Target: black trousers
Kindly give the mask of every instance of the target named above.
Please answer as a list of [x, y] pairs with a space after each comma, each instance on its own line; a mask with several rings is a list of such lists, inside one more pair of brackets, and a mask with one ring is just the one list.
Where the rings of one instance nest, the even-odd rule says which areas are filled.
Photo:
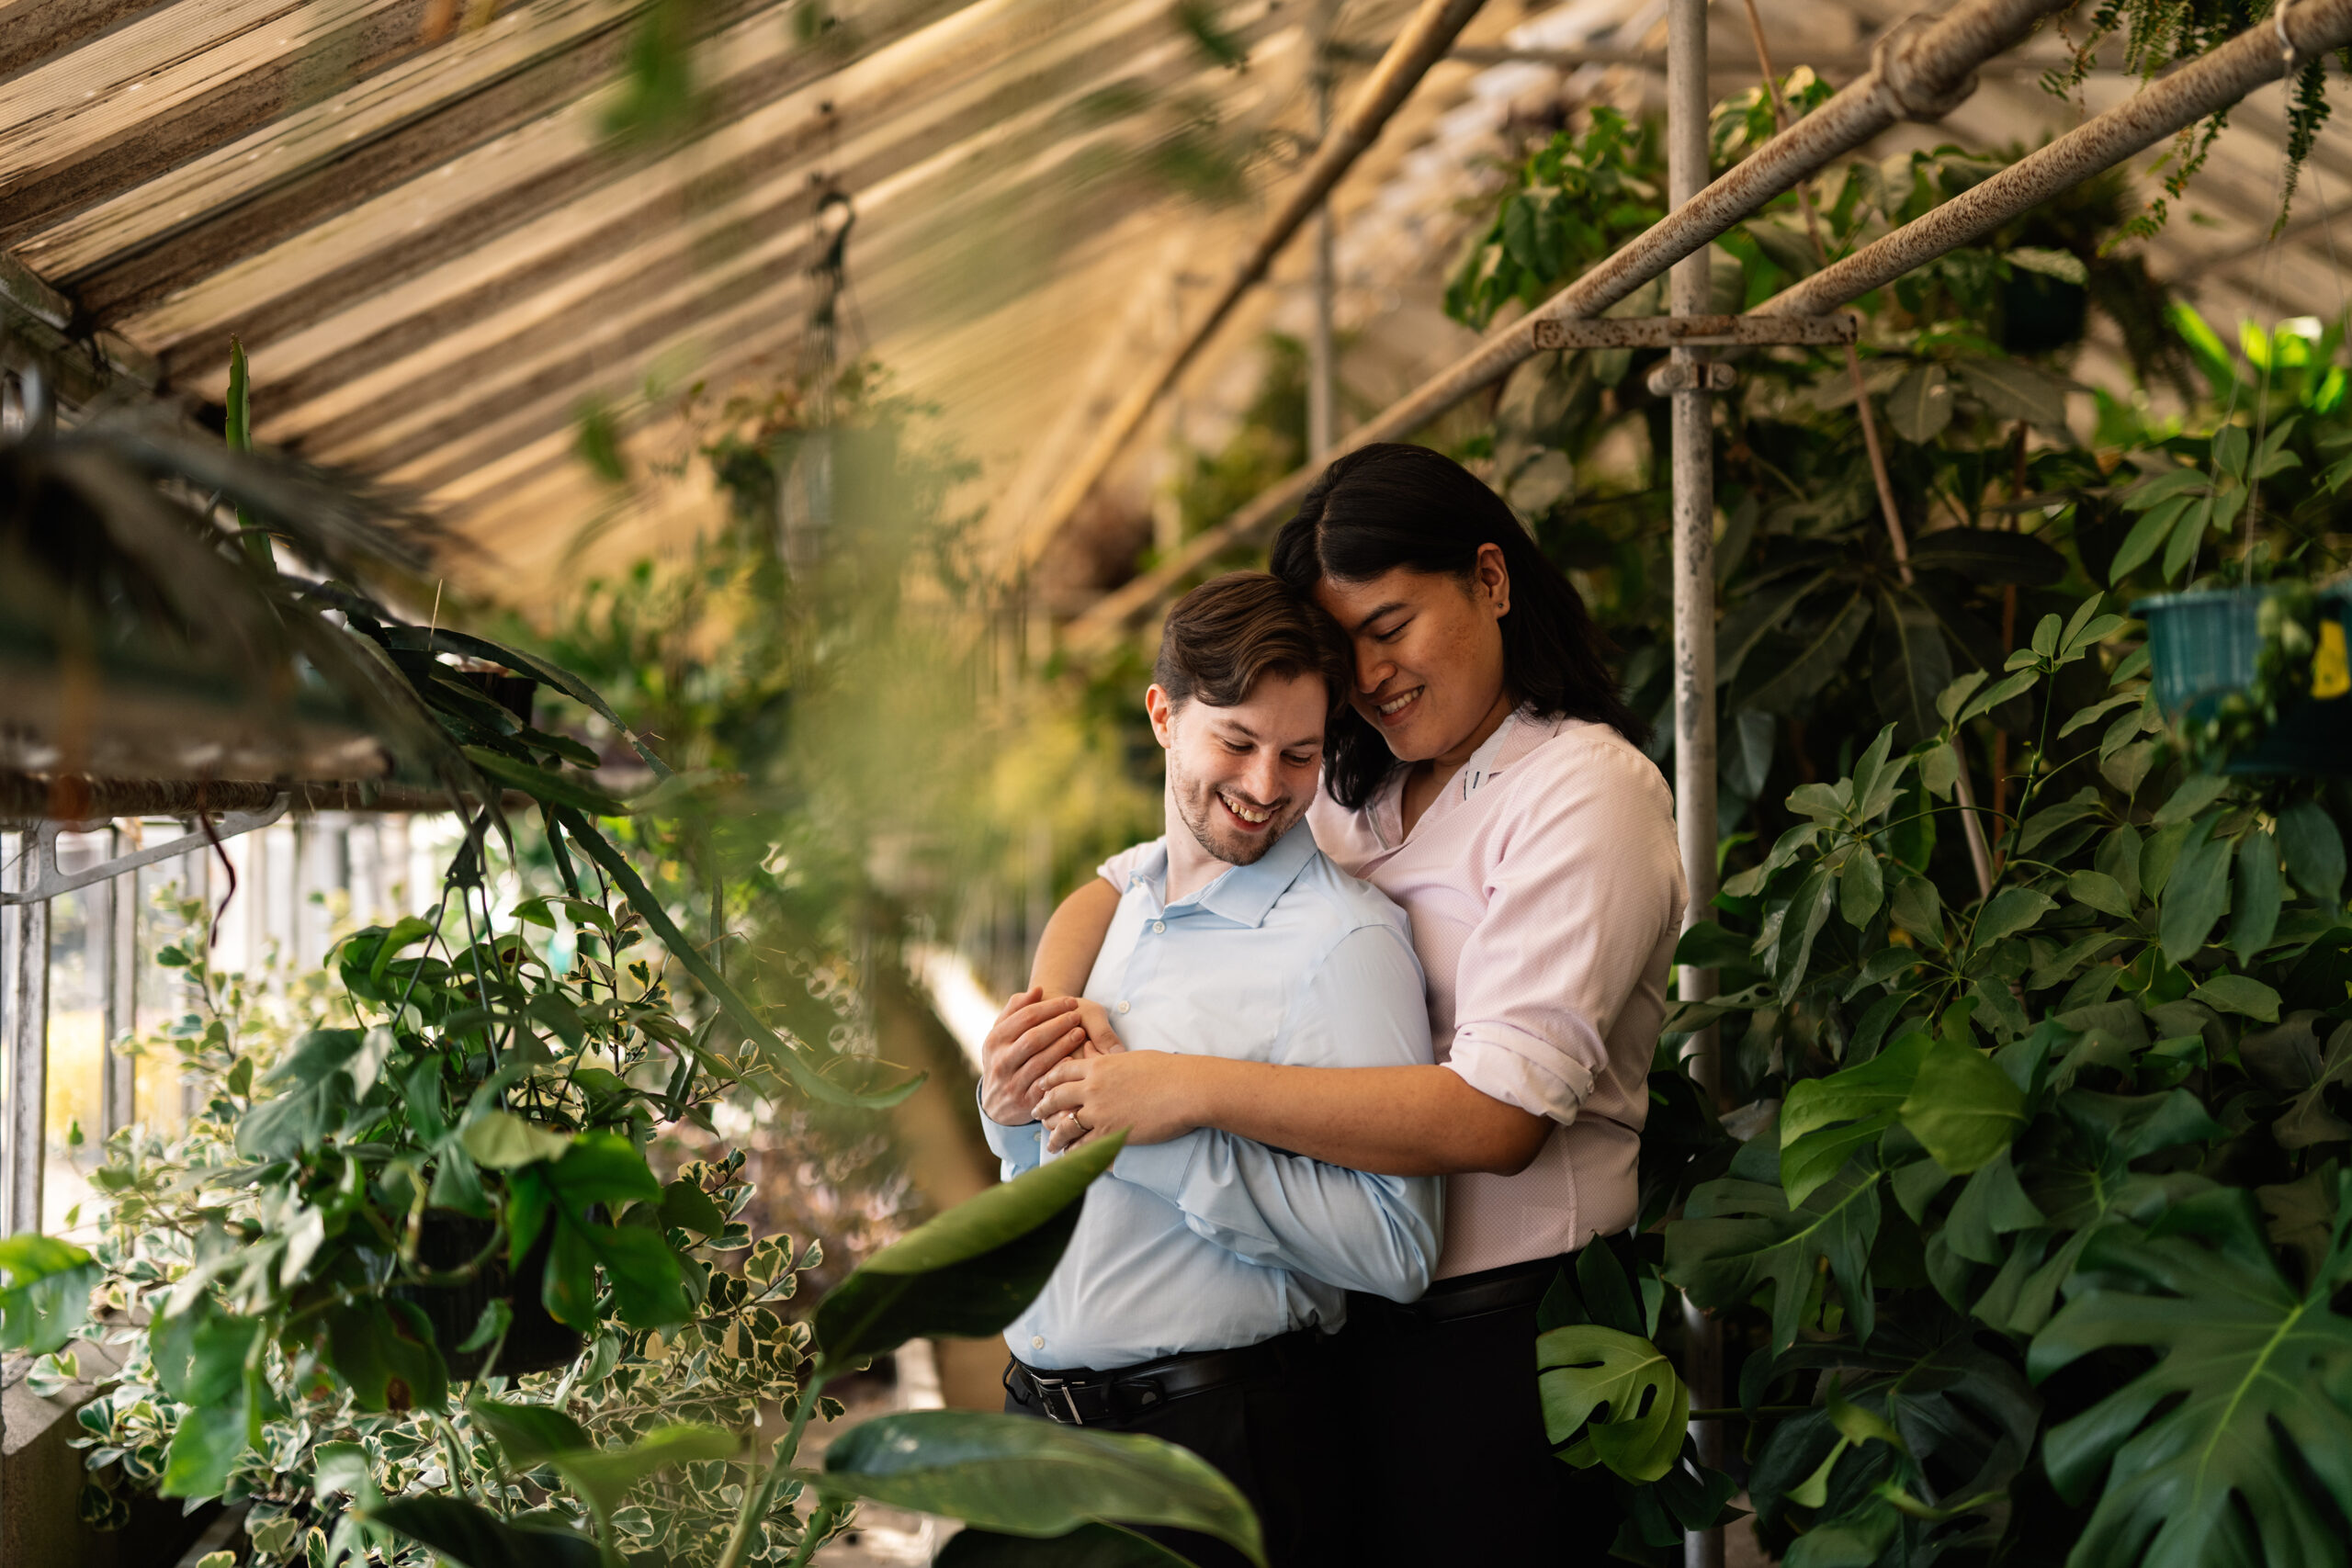
[[1533, 1301], [1462, 1317], [1442, 1317], [1445, 1295], [1510, 1275], [1554, 1278], [1557, 1258], [1439, 1281], [1418, 1308], [1396, 1309], [1377, 1298], [1351, 1295], [1349, 1322], [1333, 1344], [1337, 1420], [1347, 1436], [1343, 1457], [1347, 1499], [1335, 1513], [1352, 1527], [1340, 1550], [1355, 1564], [1478, 1564], [1481, 1568], [1602, 1564], [1623, 1517], [1602, 1469], [1580, 1472], [1553, 1456], [1544, 1427], [1536, 1381], [1536, 1304]]
[[[1333, 1483], [1335, 1445], [1341, 1439], [1329, 1425], [1325, 1356], [1317, 1354], [1295, 1369], [1186, 1394], [1136, 1414], [1088, 1424], [1096, 1429], [1147, 1434], [1181, 1445], [1211, 1463], [1243, 1493], [1259, 1515], [1270, 1568], [1338, 1568], [1349, 1560], [1334, 1551], [1343, 1524], [1334, 1505], [1340, 1492]], [[1250, 1568], [1245, 1556], [1216, 1538], [1182, 1529], [1132, 1527], [1204, 1568]], [[1009, 1378], [1005, 1411], [1046, 1419], [1043, 1410], [1020, 1401], [1026, 1385]]]

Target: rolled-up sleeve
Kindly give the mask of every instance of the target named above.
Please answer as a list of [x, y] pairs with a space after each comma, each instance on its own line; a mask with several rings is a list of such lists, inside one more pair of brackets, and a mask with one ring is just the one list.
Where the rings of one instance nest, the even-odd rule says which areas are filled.
[[1648, 761], [1622, 747], [1547, 747], [1524, 763], [1498, 830], [1503, 836], [1484, 888], [1487, 907], [1461, 949], [1449, 1068], [1487, 1096], [1565, 1124], [1572, 1121], [1610, 1064], [1606, 1041], [1624, 1003], [1644, 978], [1665, 930], [1680, 919], [1683, 894], [1670, 798]]
[[[1155, 1191], [1178, 1206], [1192, 1231], [1254, 1262], [1295, 1269], [1326, 1283], [1408, 1302], [1425, 1292], [1442, 1247], [1442, 1183], [1437, 1179], [1372, 1175], [1286, 1153], [1212, 1128], [1168, 1143], [1123, 1150], [1111, 1174]], [[1303, 988], [1280, 1057], [1285, 1064], [1324, 1066], [1425, 1066], [1431, 1058], [1419, 965], [1401, 931], [1375, 925], [1350, 931], [1317, 964]]]

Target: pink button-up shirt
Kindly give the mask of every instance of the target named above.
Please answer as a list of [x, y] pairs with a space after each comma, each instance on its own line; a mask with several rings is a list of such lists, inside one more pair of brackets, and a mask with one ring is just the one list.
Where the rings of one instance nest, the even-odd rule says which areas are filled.
[[1401, 769], [1362, 810], [1347, 811], [1319, 789], [1308, 816], [1318, 847], [1341, 868], [1371, 882], [1406, 909], [1425, 975], [1436, 1060], [1484, 1093], [1556, 1122], [1539, 1155], [1516, 1177], [1469, 1173], [1448, 1179], [1445, 1241], [1437, 1279], [1559, 1254], [1626, 1227], [1636, 1218], [1638, 1136], [1647, 1111], [1646, 1080], [1666, 1006], [1666, 983], [1686, 900], [1670, 793], [1656, 764], [1611, 728], [1581, 720], [1534, 718], [1523, 711], [1509, 719], [1460, 770], [1407, 834], [1401, 829]]

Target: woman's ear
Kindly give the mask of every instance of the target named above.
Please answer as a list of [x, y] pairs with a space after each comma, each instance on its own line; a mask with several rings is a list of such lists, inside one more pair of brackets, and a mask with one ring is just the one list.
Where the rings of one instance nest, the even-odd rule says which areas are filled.
[[1510, 611], [1510, 582], [1508, 564], [1498, 545], [1487, 543], [1480, 546], [1474, 567], [1473, 575], [1481, 597], [1498, 620]]

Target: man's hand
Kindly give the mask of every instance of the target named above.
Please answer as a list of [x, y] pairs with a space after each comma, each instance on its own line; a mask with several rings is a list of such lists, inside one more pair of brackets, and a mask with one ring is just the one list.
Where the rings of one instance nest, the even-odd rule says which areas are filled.
[[1130, 1145], [1169, 1142], [1194, 1130], [1201, 1122], [1194, 1089], [1212, 1059], [1172, 1053], [1121, 1050], [1090, 1056], [1071, 1055], [1058, 1062], [1043, 1077], [1044, 1097], [1036, 1102], [1035, 1116], [1048, 1128], [1049, 1148], [1057, 1153], [1113, 1131], [1128, 1129]]
[[1002, 1125], [1021, 1125], [1035, 1120], [1035, 1106], [1044, 1074], [1073, 1055], [1087, 1056], [1124, 1049], [1102, 1006], [1078, 998], [1045, 998], [1037, 987], [1011, 997], [982, 1044], [982, 1110], [989, 1119]]

